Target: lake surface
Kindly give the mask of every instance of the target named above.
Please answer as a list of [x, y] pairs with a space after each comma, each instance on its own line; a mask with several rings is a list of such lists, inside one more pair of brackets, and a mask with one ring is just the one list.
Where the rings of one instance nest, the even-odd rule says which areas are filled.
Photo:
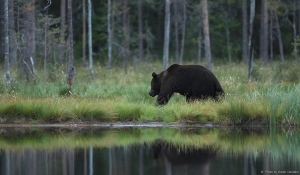
[[300, 174], [300, 133], [298, 129], [292, 128], [279, 129], [259, 128], [139, 128], [95, 128], [91, 127], [85, 128], [0, 128], [0, 152], [1, 174], [20, 175], [59, 175], [99, 175], [158, 175], [162, 174], [173, 175], [192, 175], [205, 174], [216, 175], [225, 174], [236, 175], [271, 174]]

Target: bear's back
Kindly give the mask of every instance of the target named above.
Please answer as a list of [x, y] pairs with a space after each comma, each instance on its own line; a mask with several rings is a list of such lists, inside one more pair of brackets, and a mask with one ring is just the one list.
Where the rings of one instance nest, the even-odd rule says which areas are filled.
[[176, 75], [186, 76], [188, 76], [184, 78], [191, 78], [193, 76], [198, 75], [196, 76], [210, 75], [214, 76], [211, 71], [210, 71], [204, 67], [200, 65], [183, 65], [173, 64], [167, 70], [166, 69], [164, 74], [167, 75], [173, 75], [171, 76], [178, 74]]
[[[172, 64], [165, 72], [165, 80], [169, 80], [169, 82], [172, 82], [172, 86], [174, 82], [177, 87], [182, 87], [177, 90], [182, 91], [191, 91], [188, 89], [203, 89], [200, 91], [205, 91], [203, 87], [209, 88], [205, 90], [209, 91], [213, 91], [214, 97], [216, 93], [222, 94], [224, 92], [216, 76], [209, 70], [203, 66], [199, 65], [184, 65]], [[202, 88], [197, 88], [200, 87]]]

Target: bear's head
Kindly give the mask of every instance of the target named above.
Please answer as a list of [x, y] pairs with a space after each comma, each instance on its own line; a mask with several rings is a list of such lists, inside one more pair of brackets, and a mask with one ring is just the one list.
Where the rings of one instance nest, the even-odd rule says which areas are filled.
[[152, 73], [151, 88], [149, 94], [150, 96], [154, 97], [160, 93], [161, 82], [161, 78], [160, 74], [156, 74], [155, 72]]

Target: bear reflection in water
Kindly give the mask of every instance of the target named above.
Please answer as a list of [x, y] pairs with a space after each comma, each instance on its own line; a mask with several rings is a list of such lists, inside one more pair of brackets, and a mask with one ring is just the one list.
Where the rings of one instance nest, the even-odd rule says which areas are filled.
[[191, 149], [184, 150], [176, 148], [174, 145], [169, 144], [162, 142], [157, 142], [153, 144], [152, 143], [151, 149], [152, 147], [153, 156], [155, 160], [161, 160], [164, 162], [166, 169], [167, 174], [170, 175], [172, 174], [172, 170], [174, 171], [179, 170], [175, 168], [185, 167], [185, 171], [191, 171], [192, 167], [197, 167], [197, 172], [201, 171], [201, 175], [202, 173], [204, 175], [209, 174], [210, 165], [211, 161], [215, 158], [216, 154], [216, 151], [205, 148]]

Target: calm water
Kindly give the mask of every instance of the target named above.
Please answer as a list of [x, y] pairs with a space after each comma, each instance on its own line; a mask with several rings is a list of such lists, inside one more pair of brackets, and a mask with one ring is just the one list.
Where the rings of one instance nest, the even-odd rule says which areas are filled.
[[268, 129], [254, 128], [183, 128], [179, 129], [173, 128], [126, 128], [120, 129], [78, 128], [74, 129], [70, 128], [5, 128], [1, 130], [0, 151], [1, 174], [20, 175], [76, 175], [92, 174], [115, 175], [158, 175], [162, 174], [177, 175], [209, 174], [214, 175], [226, 174], [235, 175], [272, 174], [300, 174], [300, 132], [295, 129], [286, 129], [269, 131]]

